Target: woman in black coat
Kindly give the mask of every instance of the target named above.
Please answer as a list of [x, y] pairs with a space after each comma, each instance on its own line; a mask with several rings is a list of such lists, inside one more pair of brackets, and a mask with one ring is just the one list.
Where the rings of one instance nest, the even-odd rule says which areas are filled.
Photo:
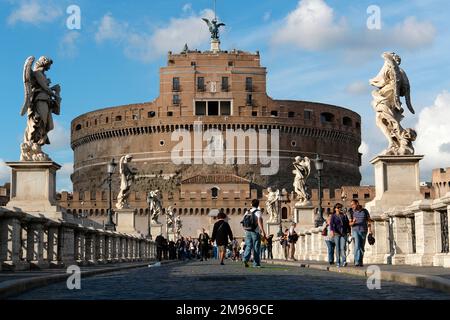
[[220, 265], [224, 265], [224, 260], [227, 244], [228, 246], [228, 238], [232, 242], [233, 236], [231, 229], [229, 225], [225, 220], [227, 216], [224, 212], [220, 212], [217, 217], [218, 221], [214, 225], [211, 240], [216, 242], [219, 252]]

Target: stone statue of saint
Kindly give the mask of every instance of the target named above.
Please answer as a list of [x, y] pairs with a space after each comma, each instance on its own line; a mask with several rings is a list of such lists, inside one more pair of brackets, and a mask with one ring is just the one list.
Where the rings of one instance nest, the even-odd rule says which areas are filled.
[[267, 200], [265, 204], [266, 206], [266, 210], [269, 215], [269, 219], [268, 222], [270, 223], [274, 223], [278, 222], [278, 216], [279, 216], [277, 204], [278, 199], [280, 192], [278, 189], [276, 191], [272, 191], [272, 188], [269, 187], [267, 190], [268, 194], [267, 195]]
[[35, 58], [31, 55], [25, 62], [23, 72], [24, 94], [24, 103], [21, 110], [21, 116], [27, 114], [27, 125], [24, 136], [23, 142], [21, 145], [21, 161], [49, 161], [51, 160], [47, 154], [42, 151], [42, 146], [46, 144], [50, 144], [48, 133], [54, 129], [52, 114], [60, 115], [60, 110], [61, 100], [60, 93], [61, 89], [59, 85], [50, 86], [51, 80], [46, 76], [45, 72], [49, 70], [53, 62], [50, 58], [43, 56], [39, 58], [33, 66]]
[[170, 205], [167, 209], [167, 226], [168, 230], [172, 231], [173, 233], [174, 229], [175, 219], [174, 221], [175, 216], [171, 206]]
[[404, 71], [400, 66], [402, 60], [397, 54], [386, 52], [381, 56], [384, 60], [384, 65], [376, 77], [370, 80], [370, 84], [378, 88], [372, 92], [373, 99], [372, 105], [376, 113], [376, 124], [388, 140], [388, 148], [382, 152], [383, 155], [410, 155], [414, 154], [414, 148], [411, 142], [415, 141], [417, 134], [412, 128], [404, 129], [399, 122], [404, 118], [402, 104], [399, 97], [405, 97], [406, 107], [414, 114], [414, 110], [411, 104], [409, 79]]
[[307, 157], [302, 158], [298, 155], [293, 163], [295, 170], [292, 171], [295, 176], [293, 186], [299, 200], [297, 203], [299, 205], [303, 205], [307, 203], [310, 199], [310, 195], [306, 191], [306, 181], [309, 176], [311, 170], [310, 161], [311, 160]]
[[176, 232], [178, 236], [179, 237], [181, 233], [182, 225], [182, 223], [180, 215], [177, 215], [176, 219], [175, 220], [176, 228]]
[[151, 191], [148, 193], [147, 202], [148, 203], [151, 216], [152, 224], [161, 224], [158, 222], [158, 218], [162, 211], [162, 203], [161, 194], [159, 190], [153, 190], [155, 191]]
[[204, 20], [208, 26], [211, 34], [211, 39], [215, 40], [219, 40], [219, 29], [221, 26], [225, 26], [225, 24], [223, 23], [218, 23], [217, 19], [215, 17], [214, 19], [210, 21], [210, 20], [206, 18], [202, 18], [202, 20]]
[[132, 159], [132, 155], [126, 155], [120, 158], [119, 165], [119, 172], [121, 176], [121, 180], [120, 189], [117, 199], [116, 208], [119, 209], [129, 208], [128, 199], [131, 191], [131, 187], [134, 181], [135, 176], [136, 172], [129, 167], [129, 163]]

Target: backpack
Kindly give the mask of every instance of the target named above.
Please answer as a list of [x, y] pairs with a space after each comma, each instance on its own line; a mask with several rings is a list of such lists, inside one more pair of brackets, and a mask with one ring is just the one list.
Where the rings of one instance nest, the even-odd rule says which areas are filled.
[[244, 216], [242, 222], [241, 220], [241, 224], [243, 225], [244, 230], [251, 231], [255, 231], [258, 226], [257, 219], [255, 213], [258, 209], [254, 210], [251, 210], [249, 214], [248, 211]]

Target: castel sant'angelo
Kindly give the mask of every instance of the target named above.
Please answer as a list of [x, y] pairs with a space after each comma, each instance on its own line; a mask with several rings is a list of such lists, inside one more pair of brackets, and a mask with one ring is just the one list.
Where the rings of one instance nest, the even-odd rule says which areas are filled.
[[[59, 205], [75, 213], [87, 212], [90, 218], [101, 222], [105, 220], [108, 203], [107, 163], [130, 153], [133, 158], [130, 164], [137, 172], [130, 199], [130, 206], [136, 209], [136, 229], [146, 235], [148, 226], [146, 195], [150, 190], [161, 189], [163, 208], [172, 207], [176, 215], [180, 215], [183, 222], [182, 235], [195, 236], [201, 227], [210, 228], [213, 221], [210, 212], [214, 209], [223, 210], [229, 215], [231, 227], [240, 235], [239, 225], [244, 209], [249, 207], [252, 198], [258, 197], [264, 210], [266, 187], [282, 190], [281, 210], [284, 221], [292, 220], [293, 211], [293, 161], [296, 156], [315, 158], [318, 153], [324, 160], [323, 187], [333, 193], [343, 186], [359, 186], [361, 180], [359, 147], [361, 142], [361, 117], [356, 113], [343, 107], [313, 102], [271, 99], [266, 90], [267, 70], [261, 63], [260, 54], [234, 50], [229, 51], [221, 50], [219, 39], [212, 34], [211, 50], [202, 52], [185, 47], [180, 53], [168, 52], [167, 65], [160, 68], [160, 95], [152, 102], [104, 108], [81, 115], [73, 120], [71, 126], [71, 146], [74, 152], [73, 194], [62, 193]], [[212, 149], [221, 149], [223, 161], [210, 161], [203, 155]], [[307, 184], [310, 190], [317, 187], [314, 164]], [[113, 196], [117, 196], [121, 177], [117, 172], [113, 176]], [[256, 133], [257, 143], [252, 143], [250, 133]], [[164, 213], [159, 220], [165, 224]], [[230, 138], [234, 141], [230, 150]], [[260, 156], [263, 150], [266, 157]]]

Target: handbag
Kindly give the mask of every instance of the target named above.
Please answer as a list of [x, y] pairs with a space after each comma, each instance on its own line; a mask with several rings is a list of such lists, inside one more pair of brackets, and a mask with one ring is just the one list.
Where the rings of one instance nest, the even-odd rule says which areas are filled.
[[370, 245], [374, 245], [375, 243], [375, 239], [373, 235], [371, 234], [369, 234], [367, 240], [369, 244]]
[[322, 231], [322, 236], [327, 236], [328, 234], [328, 226], [325, 226]]

